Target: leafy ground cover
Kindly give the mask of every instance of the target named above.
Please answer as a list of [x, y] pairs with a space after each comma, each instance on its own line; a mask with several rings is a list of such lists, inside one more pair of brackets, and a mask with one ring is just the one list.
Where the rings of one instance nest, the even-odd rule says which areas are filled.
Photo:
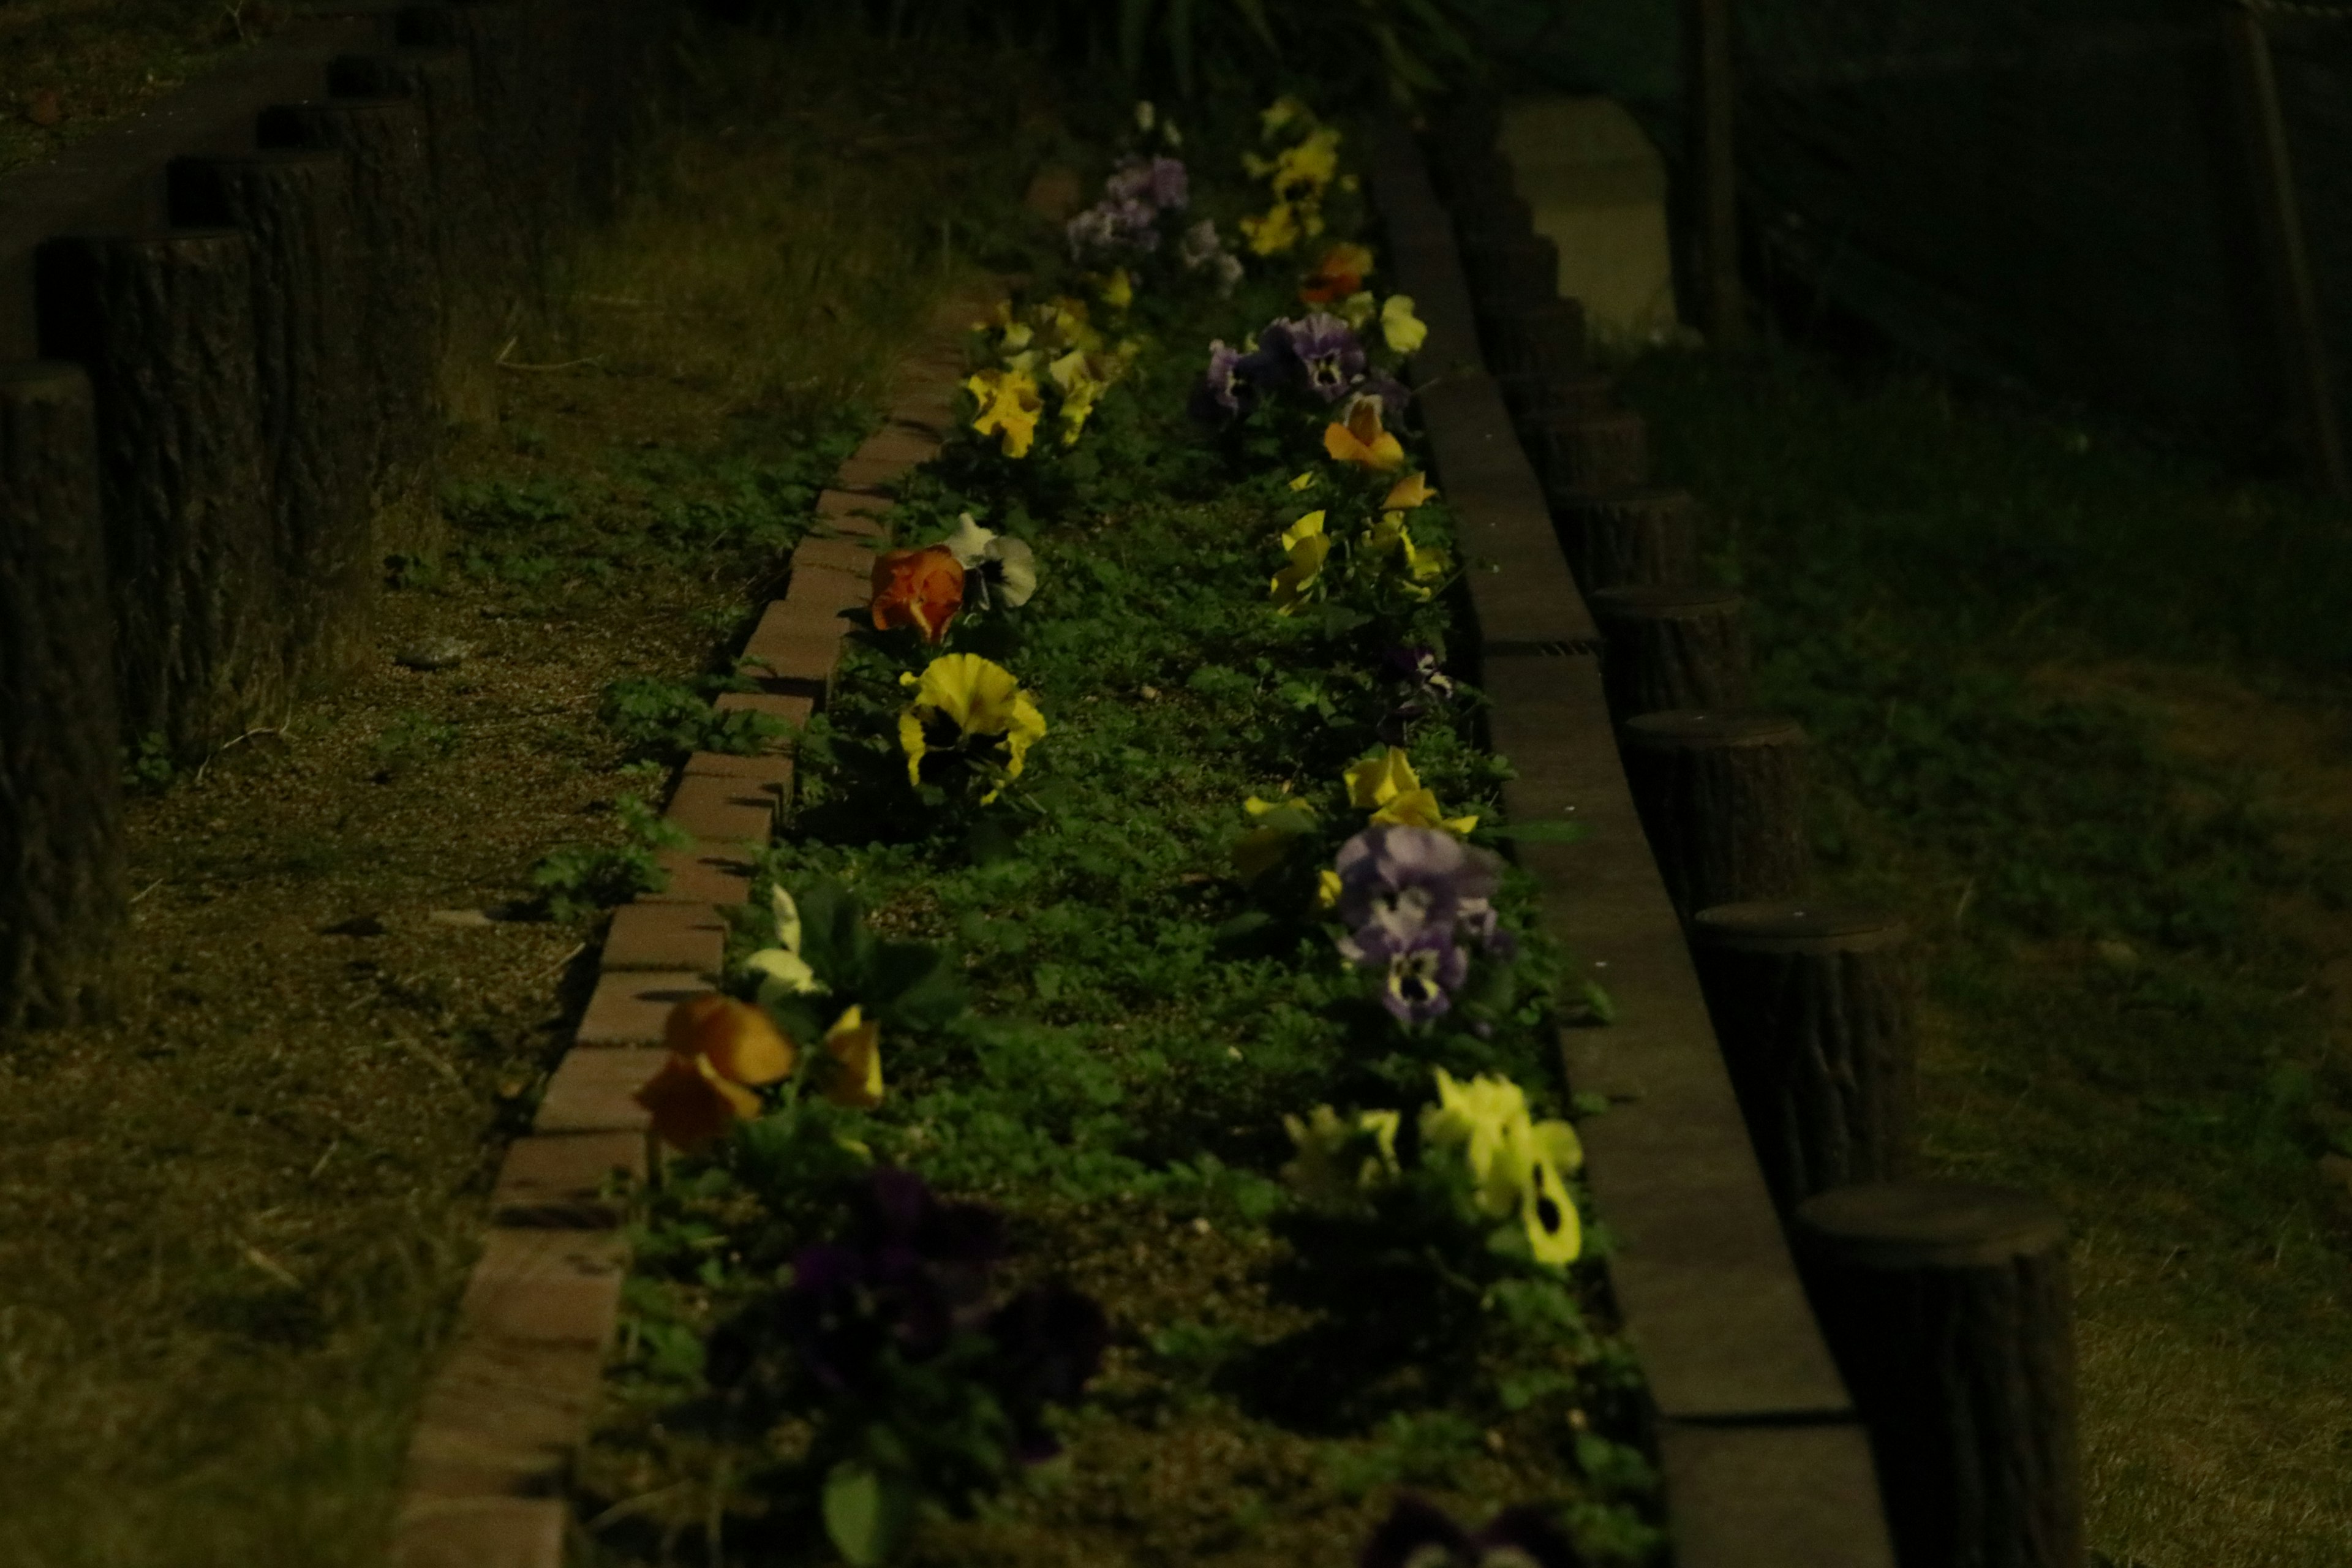
[[2352, 537], [2339, 511], [2226, 475], [2071, 413], [1969, 397], [1910, 371], [1780, 345], [1748, 363], [1662, 353], [1624, 367], [1624, 395], [1649, 417], [1661, 470], [1709, 502], [1713, 565], [1749, 594], [1765, 700], [1801, 717], [1817, 744], [1815, 844], [1832, 886], [1904, 910], [1919, 938], [1925, 973], [1922, 1134], [1929, 1171], [2049, 1190], [2074, 1226], [2085, 1460], [2093, 1542], [2120, 1565], [2321, 1568], [2352, 1552], [2352, 1194], [2342, 1179], [2352, 1147], [2352, 777], [2346, 702], [2352, 656]]
[[575, 1478], [585, 1563], [1276, 1563], [1341, 1560], [1389, 1521], [1393, 1561], [1449, 1528], [1396, 1506], [1401, 1484], [1428, 1496], [1501, 1536], [1560, 1529], [1592, 1563], [1654, 1560], [1657, 1479], [1640, 1444], [1638, 1372], [1612, 1330], [1592, 1267], [1607, 1234], [1570, 1206], [1576, 1148], [1556, 1069], [1559, 958], [1528, 930], [1528, 883], [1487, 849], [1503, 763], [1467, 741], [1477, 694], [1444, 678], [1451, 529], [1391, 429], [1406, 401], [1389, 367], [1418, 331], [1409, 304], [1379, 300], [1376, 253], [1348, 246], [1361, 202], [1313, 119], [1286, 103], [1268, 114], [1188, 115], [1183, 135], [1146, 113], [1061, 257], [1039, 255], [1034, 292], [974, 337], [965, 430], [907, 483], [830, 706], [798, 736], [801, 801], [793, 832], [770, 851], [735, 944], [731, 1000], [682, 1004], [642, 1097], [677, 1157], [635, 1198], [635, 1272], [604, 1416]]
[[[1054, 144], [1025, 107], [1018, 61], [943, 95], [932, 56], [804, 37], [789, 52], [735, 40], [699, 55], [696, 116], [665, 130], [634, 172], [622, 220], [574, 251], [552, 333], [518, 344], [510, 363], [572, 365], [561, 372], [494, 371], [496, 418], [450, 434], [440, 511], [447, 548], [390, 562], [375, 655], [352, 679], [184, 773], [131, 753], [134, 921], [110, 1025], [6, 1039], [0, 1071], [0, 1560], [26, 1567], [365, 1563], [380, 1553], [415, 1397], [469, 1261], [489, 1180], [593, 981], [587, 921], [529, 918], [554, 889], [532, 882], [566, 845], [584, 858], [628, 849], [620, 799], [650, 792], [646, 741], [610, 723], [615, 682], [691, 688], [724, 665], [856, 428], [835, 411], [883, 400], [891, 366], [967, 263], [941, 254], [940, 214], [1013, 215], [1024, 163]], [[446, 641], [468, 650], [454, 668], [407, 668], [395, 653]], [[668, 258], [699, 247], [699, 271], [674, 275]], [[728, 247], [759, 210], [763, 243]]]

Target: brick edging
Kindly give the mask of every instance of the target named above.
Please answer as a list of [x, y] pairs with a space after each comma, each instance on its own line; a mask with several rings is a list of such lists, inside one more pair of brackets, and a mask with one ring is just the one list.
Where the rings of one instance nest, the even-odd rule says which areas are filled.
[[[530, 1132], [509, 1148], [491, 1194], [487, 1247], [471, 1273], [442, 1364], [428, 1385], [411, 1441], [391, 1555], [394, 1568], [561, 1568], [568, 1514], [562, 1486], [572, 1459], [588, 1435], [629, 1261], [617, 1207], [600, 1194], [613, 1172], [645, 1176], [649, 1118], [631, 1096], [652, 1073], [667, 1013], [677, 999], [711, 989], [720, 974], [727, 927], [723, 907], [748, 900], [753, 869], [745, 847], [766, 844], [792, 801], [793, 771], [789, 742], [753, 757], [697, 752], [678, 770], [665, 814], [695, 838], [692, 847], [661, 854], [669, 886], [615, 910], [600, 955], [600, 974], [572, 1041], [549, 1079]], [[794, 548], [784, 595], [768, 604], [740, 659], [761, 689], [720, 697], [719, 708], [763, 712], [798, 724], [824, 702], [847, 629], [837, 612], [866, 601], [889, 485], [936, 453], [950, 422], [960, 334], [999, 294], [948, 300], [927, 342], [899, 364], [899, 389], [885, 424], [851, 456], [816, 505], [819, 530]]]
[[1578, 846], [1527, 845], [1516, 857], [1542, 887], [1544, 923], [1610, 992], [1618, 1011], [1613, 1025], [1562, 1031], [1564, 1071], [1576, 1090], [1607, 1095], [1612, 1109], [1581, 1123], [1589, 1184], [1619, 1249], [1603, 1266], [1646, 1377], [1664, 1476], [1667, 1521], [1677, 1568], [1892, 1568], [1869, 1443], [1808, 1303], [1761, 1176], [1676, 920], [1633, 807], [1601, 689], [1596, 631], [1559, 542], [1546, 499], [1479, 352], [1473, 305], [1452, 226], [1410, 128], [1391, 115], [1370, 127], [1370, 186], [1388, 231], [1394, 288], [1412, 296], [1431, 333], [1414, 368], [1433, 467], [1457, 517], [1493, 749], [1514, 763], [1504, 803], [1514, 822], [1582, 820], [1595, 832]]

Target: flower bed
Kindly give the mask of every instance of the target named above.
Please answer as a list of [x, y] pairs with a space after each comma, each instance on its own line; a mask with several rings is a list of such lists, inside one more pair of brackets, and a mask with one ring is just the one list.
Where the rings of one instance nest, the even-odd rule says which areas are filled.
[[1606, 1320], [1551, 1038], [1561, 1016], [1605, 1007], [1532, 928], [1529, 883], [1496, 852], [1495, 799], [1508, 765], [1471, 741], [1478, 694], [1446, 672], [1460, 618], [1445, 500], [1419, 471], [1399, 361], [1419, 343], [1411, 300], [1388, 295], [1339, 134], [1292, 100], [1187, 149], [1144, 109], [1098, 203], [1070, 224], [1067, 272], [974, 333], [965, 431], [907, 485], [829, 706], [799, 736], [800, 812], [730, 952], [730, 996], [681, 1004], [642, 1099], [675, 1156], [640, 1195], [624, 1347], [579, 1489], [593, 1534], [626, 1561], [1277, 1562], [1647, 1562], [1657, 1552], [1655, 1477], [1638, 1444], [1639, 1376]]

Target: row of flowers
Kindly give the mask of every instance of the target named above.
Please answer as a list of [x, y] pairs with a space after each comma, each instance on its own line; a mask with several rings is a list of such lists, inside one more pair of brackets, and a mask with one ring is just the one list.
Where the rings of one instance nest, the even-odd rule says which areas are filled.
[[[1456, 570], [1441, 500], [1400, 437], [1412, 401], [1402, 371], [1426, 337], [1409, 296], [1378, 291], [1372, 250], [1345, 238], [1313, 248], [1357, 184], [1339, 170], [1340, 135], [1287, 99], [1262, 117], [1263, 152], [1244, 158], [1270, 205], [1240, 221], [1238, 248], [1190, 208], [1192, 185], [1174, 126], [1141, 106], [1137, 146], [1066, 229], [1071, 288], [976, 328], [960, 457], [1018, 489], [1031, 467], [1074, 450], [1152, 345], [1130, 325], [1139, 295], [1226, 297], [1254, 265], [1289, 268], [1304, 313], [1277, 317], [1238, 345], [1214, 341], [1189, 405], [1244, 485], [1266, 478], [1286, 504], [1267, 537], [1266, 613], [1316, 622], [1334, 649], [1357, 650], [1379, 702], [1359, 717], [1375, 743], [1318, 788], [1246, 799], [1232, 860], [1265, 921], [1323, 926], [1334, 962], [1360, 972], [1406, 1056], [1422, 1059], [1419, 1110], [1313, 1105], [1283, 1121], [1293, 1154], [1279, 1174], [1297, 1205], [1329, 1221], [1462, 1233], [1498, 1268], [1556, 1275], [1581, 1255], [1584, 1233], [1570, 1186], [1581, 1152], [1569, 1122], [1536, 1115], [1522, 1087], [1500, 1072], [1453, 1073], [1443, 1061], [1459, 1039], [1486, 1040], [1520, 1005], [1510, 973], [1521, 946], [1497, 910], [1504, 862], [1479, 843], [1480, 813], [1450, 810], [1414, 768], [1414, 735], [1454, 724], [1462, 696], [1426, 628]], [[836, 1236], [793, 1250], [758, 1332], [748, 1317], [712, 1336], [709, 1375], [772, 1415], [800, 1389], [821, 1396], [825, 1526], [850, 1562], [882, 1562], [904, 1541], [919, 1495], [960, 1496], [1056, 1450], [1045, 1408], [1076, 1402], [1098, 1365], [1109, 1329], [1099, 1305], [1062, 1285], [1002, 1294], [992, 1283], [1006, 1247], [1001, 1214], [937, 1197], [914, 1172], [873, 1163], [859, 1120], [886, 1103], [886, 1033], [939, 1027], [961, 1006], [942, 952], [877, 937], [845, 889], [823, 882], [771, 893], [766, 941], [733, 971], [730, 994], [682, 1002], [670, 1016], [665, 1060], [637, 1095], [659, 1139], [688, 1155], [800, 1184], [849, 1181], [854, 1195]], [[882, 552], [854, 635], [891, 667], [905, 698], [889, 732], [835, 737], [896, 769], [903, 805], [973, 820], [1026, 809], [1021, 781], [1049, 725], [1039, 700], [1016, 674], [1028, 607], [1049, 591], [1032, 546], [962, 513], [944, 539]], [[1475, 1535], [1408, 1498], [1363, 1551], [1365, 1564], [1575, 1560], [1540, 1510], [1509, 1510]]]

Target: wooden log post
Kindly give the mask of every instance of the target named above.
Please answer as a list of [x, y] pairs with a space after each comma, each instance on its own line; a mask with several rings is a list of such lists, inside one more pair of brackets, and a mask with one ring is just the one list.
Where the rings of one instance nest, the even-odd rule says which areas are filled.
[[1635, 717], [1622, 727], [1622, 755], [1633, 799], [1671, 900], [1685, 921], [1698, 910], [1723, 904], [1799, 896], [1810, 872], [1810, 855], [1803, 829], [1804, 732], [1794, 721], [1776, 715], [1699, 710], [1675, 710]]
[[113, 587], [119, 714], [129, 744], [159, 735], [173, 759], [194, 763], [259, 721], [282, 716], [289, 691], [262, 439], [250, 239], [239, 229], [184, 229], [126, 237], [67, 237], [46, 242], [37, 256], [37, 306], [44, 356], [83, 364], [93, 385], [110, 579]]
[[406, 98], [415, 104], [424, 123], [430, 185], [435, 269], [444, 314], [437, 394], [451, 419], [486, 426], [496, 419], [493, 361], [516, 315], [525, 265], [518, 231], [494, 213], [479, 118], [475, 110], [471, 59], [463, 48], [420, 47], [341, 57], [329, 65], [330, 91], [343, 98]]
[[345, 154], [351, 168], [361, 257], [358, 311], [368, 363], [378, 437], [371, 467], [373, 500], [379, 510], [412, 500], [426, 489], [437, 443], [439, 418], [436, 390], [444, 315], [435, 265], [430, 174], [423, 117], [415, 102], [400, 98], [340, 99], [269, 107], [261, 113], [259, 128], [263, 146], [327, 150]]
[[1724, 1057], [1769, 1186], [1784, 1213], [1816, 1194], [1839, 1185], [1896, 1181], [1906, 1175], [1916, 1089], [1916, 1062], [1903, 959], [1908, 932], [1900, 919], [1881, 910], [1783, 900], [1717, 906], [1700, 910], [1692, 923], [1692, 952]]
[[1744, 621], [1744, 599], [1732, 589], [1685, 584], [1625, 585], [1592, 592], [1587, 602], [1604, 640], [1602, 665], [1604, 688], [1613, 719], [1620, 724], [1643, 714], [1685, 709], [1739, 710], [1752, 696], [1750, 651]]
[[1521, 372], [1503, 373], [1496, 376], [1517, 429], [1524, 436], [1549, 418], [1584, 418], [1615, 410], [1613, 381], [1606, 373], [1586, 367], [1558, 373]]
[[1798, 1206], [1791, 1228], [1791, 1245], [1828, 1342], [1868, 1429], [1897, 1557], [1905, 1568], [2081, 1568], [2084, 1553], [2073, 1328], [2063, 1218], [2045, 1197], [2011, 1189], [1955, 1183], [1856, 1185], [1822, 1192]]
[[94, 405], [89, 382], [80, 367], [55, 361], [0, 364], [0, 1028], [78, 1023], [103, 1011], [105, 973], [127, 911], [120, 740], [113, 656], [113, 623], [102, 521]]
[[166, 174], [171, 214], [182, 225], [241, 228], [252, 238], [256, 359], [264, 460], [268, 473], [283, 657], [296, 688], [331, 681], [350, 670], [372, 641], [375, 569], [368, 483], [373, 408], [366, 394], [354, 286], [359, 260], [348, 163], [339, 153], [284, 151], [176, 160]]
[[1477, 322], [1488, 365], [1499, 375], [1542, 375], [1567, 378], [1584, 369], [1586, 330], [1584, 310], [1580, 300], [1556, 298], [1511, 301], [1477, 311]]
[[1488, 309], [1518, 307], [1558, 299], [1559, 258], [1556, 247], [1550, 237], [1533, 234], [1507, 237], [1475, 231], [1463, 238], [1462, 254], [1476, 302]]
[[1623, 408], [1576, 416], [1549, 416], [1532, 423], [1528, 432], [1529, 452], [1554, 508], [1563, 508], [1579, 497], [1633, 489], [1647, 484], [1649, 470], [1645, 422], [1640, 413]]
[[1571, 493], [1554, 513], [1574, 575], [1588, 595], [1620, 586], [1679, 584], [1696, 582], [1699, 573], [1695, 498], [1679, 488], [1639, 487], [1631, 489], [1595, 494]]
[[395, 37], [402, 45], [463, 48], [470, 59], [478, 115], [495, 213], [509, 230], [504, 244], [523, 261], [520, 287], [534, 305], [542, 305], [555, 235], [567, 195], [555, 187], [560, 113], [553, 100], [556, 72], [542, 52], [543, 8], [524, 0], [498, 0], [485, 4], [409, 5], [395, 18]]

